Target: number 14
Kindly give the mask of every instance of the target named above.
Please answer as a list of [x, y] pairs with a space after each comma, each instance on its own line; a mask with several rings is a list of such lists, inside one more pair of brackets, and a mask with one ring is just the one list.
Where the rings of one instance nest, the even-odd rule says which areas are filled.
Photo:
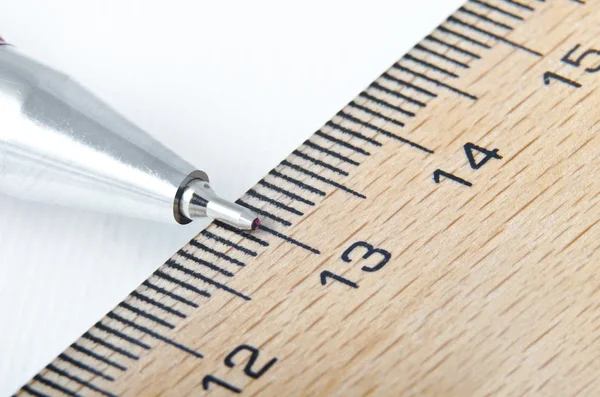
[[[464, 145], [464, 150], [470, 166], [472, 169], [476, 170], [480, 168], [492, 159], [503, 159], [498, 153], [498, 149], [489, 150], [469, 142]], [[437, 168], [433, 174], [434, 183], [440, 183], [443, 178], [449, 179], [455, 182], [471, 188], [472, 183], [466, 180]], [[484, 155], [484, 158], [478, 161], [475, 158], [475, 152], [478, 152]]]

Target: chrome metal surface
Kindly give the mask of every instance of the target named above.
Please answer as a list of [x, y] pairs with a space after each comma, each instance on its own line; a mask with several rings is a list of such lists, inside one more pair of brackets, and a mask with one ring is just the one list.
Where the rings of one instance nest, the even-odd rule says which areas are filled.
[[248, 209], [237, 204], [224, 200], [216, 195], [208, 182], [196, 179], [189, 182], [182, 194], [180, 204], [181, 213], [188, 219], [193, 219], [207, 216], [221, 221], [237, 228], [247, 230], [251, 230], [255, 229], [259, 226], [258, 219], [254, 213]]
[[[36, 62], [21, 54], [13, 46], [0, 46], [0, 191], [21, 199], [52, 203], [167, 222], [187, 223], [198, 215], [181, 216], [180, 200], [186, 186], [193, 180], [208, 181], [208, 177], [121, 116], [67, 76]], [[225, 211], [209, 209], [206, 214], [220, 215]], [[227, 212], [227, 220], [235, 216]]]

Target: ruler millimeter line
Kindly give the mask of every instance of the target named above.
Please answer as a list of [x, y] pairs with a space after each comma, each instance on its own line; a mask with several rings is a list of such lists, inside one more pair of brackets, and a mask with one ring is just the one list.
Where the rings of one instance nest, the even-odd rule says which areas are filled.
[[71, 374], [66, 371], [59, 368], [53, 364], [49, 364], [45, 369], [49, 371], [64, 378], [68, 379], [86, 388], [96, 392], [107, 397], [116, 397], [116, 395], [103, 389], [96, 386], [92, 383]]
[[127, 369], [126, 367], [119, 364], [114, 361], [109, 359], [106, 357], [96, 353], [82, 346], [77, 343], [74, 343], [68, 347], [72, 349], [97, 361], [117, 369], [121, 371], [126, 371]]
[[438, 86], [443, 87], [453, 92], [465, 97], [473, 100], [477, 100], [477, 97], [471, 94], [465, 92], [436, 79], [430, 77], [423, 73], [417, 72], [410, 69], [397, 63], [392, 66], [392, 67], [406, 73], [434, 84]]
[[470, 3], [473, 3], [483, 7], [497, 12], [501, 14], [517, 20], [519, 21], [523, 21], [523, 17], [515, 13], [509, 11], [505, 9], [498, 6], [493, 5], [481, 0], [469, 0]]
[[519, 1], [515, 0], [502, 0], [505, 2], [515, 6], [522, 9], [529, 11], [535, 11], [535, 9], [534, 8]]
[[421, 44], [417, 44], [412, 48], [434, 56], [445, 61], [461, 67], [467, 69], [471, 67], [468, 64], [460, 61], [447, 55], [443, 54], [433, 50], [432, 49]]
[[270, 228], [264, 225], [260, 225], [260, 230], [264, 231], [277, 237], [287, 242], [297, 246], [315, 254], [320, 254], [320, 251], [291, 237], [285, 235]]
[[447, 22], [451, 24], [456, 24], [482, 34], [490, 37], [496, 40], [509, 45], [516, 48], [523, 50], [533, 55], [541, 57], [544, 55], [520, 44], [514, 42], [501, 36], [470, 24], [456, 17], [452, 16], [448, 18]]
[[465, 49], [456, 45], [449, 43], [433, 35], [429, 35], [424, 38], [424, 41], [427, 41], [439, 44], [459, 54], [466, 55], [474, 59], [481, 59], [481, 56], [471, 51]]
[[[533, 305], [525, 294], [542, 294], [550, 288], [529, 291], [530, 284], [551, 285], [548, 275], [571, 259], [592, 267], [596, 252], [588, 244], [594, 231], [595, 177], [585, 163], [571, 165], [568, 153], [586, 152], [588, 163], [595, 160], [585, 142], [594, 140], [594, 126], [583, 132], [580, 127], [595, 116], [591, 108], [587, 119], [577, 119], [593, 81], [600, 44], [582, 42], [599, 34], [586, 14], [600, 16], [600, 6], [573, 1], [470, 0], [367, 87], [237, 201], [261, 215], [262, 226], [251, 234], [215, 221], [153, 273], [137, 289], [19, 391], [22, 395], [134, 395], [147, 392], [192, 395], [216, 391], [252, 395], [323, 394], [323, 390], [389, 395], [434, 389], [451, 396], [455, 386], [436, 383], [452, 370], [469, 368], [464, 394], [490, 394], [481, 380], [497, 381], [484, 371], [490, 363], [509, 362], [504, 353], [536, 363], [529, 368], [496, 367], [502, 378], [494, 390], [517, 396], [532, 384], [514, 390], [512, 372], [522, 379], [535, 379], [536, 388], [561, 382], [561, 376], [545, 383], [548, 375], [561, 372], [562, 353], [544, 350], [556, 340], [573, 342], [561, 332], [562, 316], [584, 328], [574, 313], [593, 323], [574, 297], [581, 296], [559, 283], [551, 291], [562, 297], [533, 313], [534, 323], [517, 315]], [[583, 22], [556, 20], [561, 7], [581, 7]], [[535, 248], [546, 245], [547, 229], [566, 251], [563, 258], [555, 247], [542, 253]], [[568, 179], [543, 170], [554, 159], [574, 178]], [[375, 368], [373, 379], [351, 378], [366, 361]], [[506, 89], [515, 78], [532, 94], [525, 98]], [[510, 56], [511, 69], [499, 70], [487, 60]], [[471, 341], [492, 346], [487, 354], [472, 353]], [[578, 224], [570, 221], [580, 213], [566, 213], [567, 204], [588, 215]], [[557, 102], [544, 117], [530, 117], [555, 98]], [[534, 37], [545, 26], [556, 26], [546, 37]], [[548, 194], [560, 195], [551, 217], [543, 212], [556, 203]], [[568, 300], [565, 314], [555, 312]], [[556, 48], [546, 54], [531, 49]], [[541, 59], [531, 68], [532, 55]], [[580, 36], [586, 25], [591, 34]], [[554, 148], [550, 153], [542, 140]], [[558, 259], [544, 266], [553, 255]]]
[[460, 7], [462, 8], [459, 8], [458, 12], [474, 17], [482, 21], [498, 27], [500, 27], [507, 30], [513, 30], [513, 27], [509, 25], [505, 24], [487, 16], [476, 12], [470, 9], [465, 7]]

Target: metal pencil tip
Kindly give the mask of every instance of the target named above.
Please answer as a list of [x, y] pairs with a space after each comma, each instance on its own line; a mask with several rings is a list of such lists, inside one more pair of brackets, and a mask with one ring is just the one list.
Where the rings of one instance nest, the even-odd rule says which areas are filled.
[[245, 230], [254, 230], [260, 225], [260, 221], [255, 213], [250, 210], [235, 203], [227, 202], [227, 204], [233, 206], [232, 208], [235, 208], [239, 210], [239, 216], [236, 224], [230, 223], [229, 224], [238, 228]]
[[179, 203], [179, 210], [184, 217], [191, 220], [208, 216], [214, 219], [219, 220], [229, 225], [242, 230], [256, 230], [260, 225], [260, 221], [257, 216], [251, 210], [239, 205], [221, 198], [213, 191], [208, 182], [198, 179], [194, 179], [188, 183], [184, 190]]

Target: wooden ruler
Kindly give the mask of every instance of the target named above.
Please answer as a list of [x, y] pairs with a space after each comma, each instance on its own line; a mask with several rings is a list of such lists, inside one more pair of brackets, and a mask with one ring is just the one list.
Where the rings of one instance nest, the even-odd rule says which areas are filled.
[[583, 396], [595, 396], [600, 386], [600, 125], [599, 94], [600, 60], [600, 2], [569, 0], [471, 0], [391, 67], [238, 201], [261, 215], [265, 227], [250, 235], [214, 222], [22, 388], [17, 395], [171, 396], [196, 395], [296, 396], [300, 395]]

